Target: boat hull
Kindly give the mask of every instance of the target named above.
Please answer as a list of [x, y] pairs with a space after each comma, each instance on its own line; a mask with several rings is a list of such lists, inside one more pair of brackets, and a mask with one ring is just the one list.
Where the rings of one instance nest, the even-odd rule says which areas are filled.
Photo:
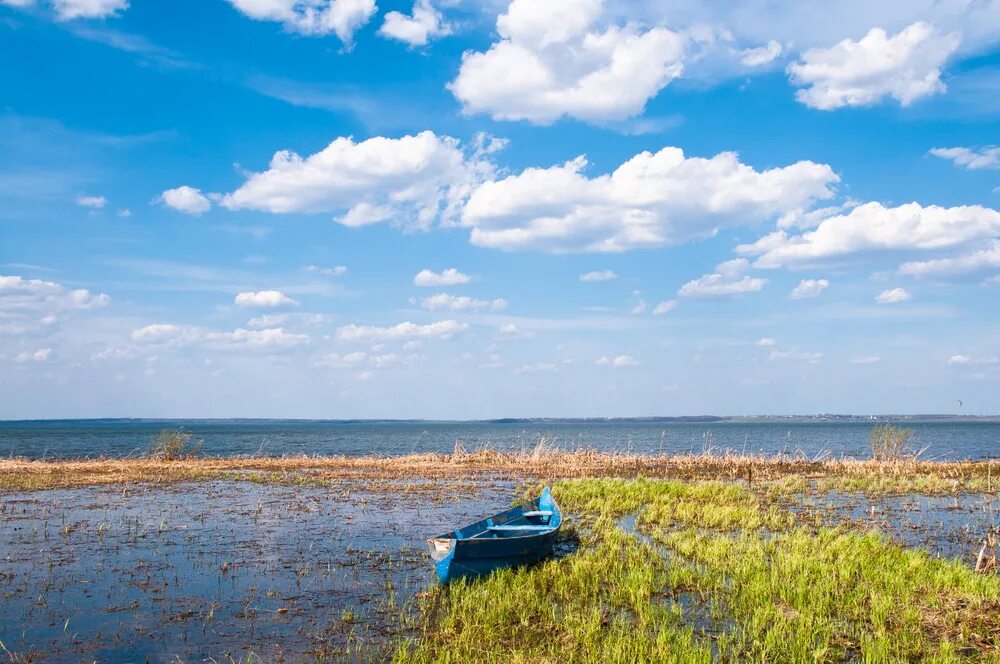
[[498, 514], [442, 536], [428, 540], [428, 546], [439, 580], [444, 584], [460, 578], [474, 578], [487, 575], [496, 570], [535, 563], [551, 555], [563, 517], [547, 488], [538, 499], [529, 504]]

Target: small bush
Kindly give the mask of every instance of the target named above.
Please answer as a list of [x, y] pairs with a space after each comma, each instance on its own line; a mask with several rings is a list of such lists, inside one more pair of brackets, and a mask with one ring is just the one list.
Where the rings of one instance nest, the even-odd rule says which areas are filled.
[[159, 432], [153, 443], [151, 454], [155, 458], [167, 461], [189, 459], [197, 456], [201, 448], [201, 442], [191, 443], [191, 434], [179, 429], [166, 429]]
[[877, 461], [898, 461], [908, 454], [909, 444], [913, 436], [912, 430], [888, 424], [873, 427], [870, 433], [870, 437], [873, 459]]

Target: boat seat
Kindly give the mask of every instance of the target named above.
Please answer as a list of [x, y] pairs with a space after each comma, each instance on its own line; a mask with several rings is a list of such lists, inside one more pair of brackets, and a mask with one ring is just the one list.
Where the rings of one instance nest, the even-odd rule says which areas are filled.
[[551, 530], [553, 526], [545, 525], [496, 525], [488, 527], [490, 531], [528, 531]]
[[551, 517], [553, 513], [551, 510], [537, 510], [533, 511], [527, 511], [523, 512], [523, 516], [528, 517]]

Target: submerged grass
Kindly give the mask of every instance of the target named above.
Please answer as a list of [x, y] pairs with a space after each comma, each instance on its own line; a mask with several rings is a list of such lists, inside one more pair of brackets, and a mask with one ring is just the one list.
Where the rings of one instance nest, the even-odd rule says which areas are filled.
[[[577, 554], [526, 569], [502, 571], [478, 582], [434, 588], [418, 605], [420, 636], [398, 644], [396, 662], [529, 662], [740, 661], [787, 662], [1000, 661], [1000, 577], [979, 575], [961, 563], [895, 544], [881, 534], [820, 527], [802, 522], [744, 484], [641, 479], [564, 480], [555, 484], [553, 492], [582, 535]], [[621, 518], [637, 514], [635, 534], [623, 529]]]

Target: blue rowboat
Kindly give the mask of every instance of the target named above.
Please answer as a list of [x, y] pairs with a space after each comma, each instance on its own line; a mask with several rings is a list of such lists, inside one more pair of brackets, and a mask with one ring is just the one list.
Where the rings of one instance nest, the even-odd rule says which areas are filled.
[[428, 540], [428, 548], [439, 578], [443, 584], [462, 577], [483, 576], [497, 569], [533, 563], [549, 556], [562, 521], [562, 515], [547, 486], [538, 498], [527, 505], [519, 506], [451, 532]]

